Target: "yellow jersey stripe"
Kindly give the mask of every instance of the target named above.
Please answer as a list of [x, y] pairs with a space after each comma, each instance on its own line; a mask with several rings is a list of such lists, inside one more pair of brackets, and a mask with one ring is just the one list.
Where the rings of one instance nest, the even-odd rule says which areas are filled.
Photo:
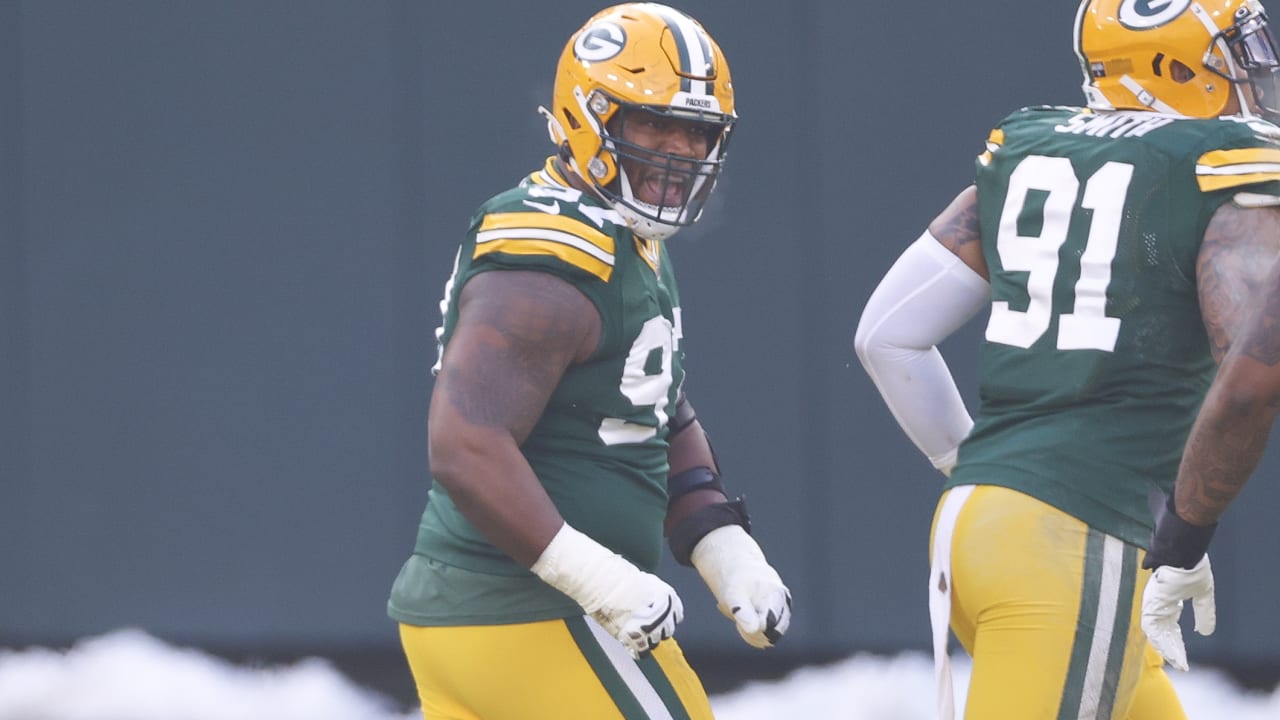
[[995, 128], [990, 133], [986, 143], [986, 149], [990, 152], [994, 152], [1000, 148], [1004, 144], [1005, 138], [1005, 134], [1002, 128]]
[[1252, 147], [1250, 148], [1219, 149], [1204, 153], [1198, 160], [1195, 171], [1200, 189], [1205, 192], [1271, 181], [1280, 180], [1280, 149], [1264, 147]]
[[1003, 145], [1005, 138], [1005, 134], [1002, 128], [994, 128], [991, 131], [985, 144], [985, 150], [977, 158], [978, 162], [985, 166], [989, 165], [992, 159], [993, 153], [997, 151]]
[[1280, 181], [1280, 149], [1256, 147], [1254, 148], [1220, 149], [1207, 152], [1199, 158], [1195, 170], [1199, 187], [1205, 192], [1271, 181]]
[[[576, 219], [546, 212], [507, 212], [486, 215], [479, 229], [480, 234], [493, 230], [512, 230], [535, 229], [548, 230], [574, 236], [591, 245], [607, 256], [610, 265], [615, 251], [615, 242], [613, 238], [590, 225]], [[549, 199], [548, 203], [555, 203]]]
[[517, 230], [495, 230], [478, 233], [476, 237], [476, 247], [473, 257], [477, 258], [490, 253], [499, 252], [520, 255], [550, 255], [581, 269], [607, 282], [613, 273], [614, 255], [605, 253], [593, 245], [573, 235], [552, 230], [526, 228]]
[[548, 158], [543, 169], [538, 174], [546, 180], [546, 184], [550, 184], [559, 185], [570, 189], [572, 186], [568, 181], [557, 169], [553, 158]]
[[1201, 173], [1203, 168], [1223, 168], [1234, 165], [1264, 163], [1280, 163], [1280, 149], [1259, 147], [1250, 148], [1224, 149], [1213, 150], [1202, 155], [1197, 162], [1197, 174]]

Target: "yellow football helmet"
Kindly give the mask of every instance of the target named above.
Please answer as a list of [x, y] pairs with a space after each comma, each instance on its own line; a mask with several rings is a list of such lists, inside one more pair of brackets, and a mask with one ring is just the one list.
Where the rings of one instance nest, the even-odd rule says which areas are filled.
[[[718, 45], [698, 22], [682, 12], [658, 3], [628, 3], [600, 11], [570, 38], [559, 59], [550, 109], [539, 108], [548, 120], [549, 133], [567, 164], [619, 213], [637, 235], [649, 239], [665, 239], [679, 228], [696, 222], [723, 166], [725, 149], [736, 118], [729, 67]], [[651, 113], [706, 125], [708, 155], [699, 160], [648, 150], [622, 140], [621, 125], [633, 113]], [[680, 203], [656, 205], [637, 199], [621, 159], [642, 163], [663, 172], [663, 187], [679, 188]]]
[[1203, 119], [1237, 112], [1246, 116], [1258, 114], [1273, 120], [1280, 114], [1280, 85], [1276, 84], [1280, 61], [1264, 8], [1257, 0], [1084, 0], [1079, 7], [1075, 24], [1074, 42], [1084, 75], [1084, 90], [1090, 107], [1097, 109], [1128, 109], [1151, 110]]

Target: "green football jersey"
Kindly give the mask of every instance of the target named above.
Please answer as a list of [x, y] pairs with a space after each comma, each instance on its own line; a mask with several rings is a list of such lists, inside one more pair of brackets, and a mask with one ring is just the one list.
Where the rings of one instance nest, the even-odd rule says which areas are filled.
[[947, 485], [995, 484], [1025, 492], [1123, 540], [1146, 547], [1152, 527], [1148, 488], [1170, 492], [1187, 435], [1215, 369], [1198, 302], [1195, 273], [1201, 238], [1213, 213], [1239, 191], [1280, 196], [1280, 152], [1275, 143], [1277, 128], [1260, 121], [1179, 118], [1148, 112], [1094, 112], [1078, 108], [1034, 107], [1012, 113], [991, 134], [977, 163], [976, 184], [983, 251], [990, 275], [992, 307], [980, 353], [980, 404], [971, 434], [960, 446], [957, 465]]
[[[641, 240], [631, 232], [619, 214], [593, 196], [572, 188], [549, 161], [543, 169], [485, 203], [473, 218], [442, 300], [443, 325], [436, 331], [442, 357], [457, 319], [457, 297], [467, 281], [479, 273], [500, 270], [532, 270], [550, 273], [571, 283], [593, 302], [602, 320], [602, 337], [590, 360], [567, 370], [521, 450], [566, 522], [648, 571], [655, 571], [661, 555], [667, 499], [667, 423], [683, 378], [679, 299], [670, 261], [662, 242]], [[581, 608], [490, 544], [459, 511], [446, 489], [436, 482], [429, 492], [414, 552], [394, 584], [388, 610], [393, 619], [421, 625], [487, 624], [531, 621], [581, 614]]]

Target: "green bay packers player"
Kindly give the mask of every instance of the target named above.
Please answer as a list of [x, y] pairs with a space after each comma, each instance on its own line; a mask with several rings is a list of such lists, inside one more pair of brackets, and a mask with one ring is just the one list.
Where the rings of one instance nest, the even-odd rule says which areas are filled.
[[[1254, 0], [1084, 0], [1075, 18], [1074, 43], [1084, 74], [1087, 107], [1029, 107], [1011, 113], [991, 133], [976, 165], [976, 177], [897, 260], [866, 304], [855, 337], [856, 352], [893, 414], [913, 443], [947, 476], [931, 534], [930, 604], [941, 718], [954, 714], [947, 656], [948, 625], [974, 660], [964, 717], [985, 720], [1071, 718], [1166, 720], [1186, 717], [1156, 654], [1139, 629], [1140, 598], [1149, 573], [1141, 567], [1154, 522], [1148, 489], [1170, 492], [1189, 430], [1215, 368], [1280, 245], [1280, 131], [1269, 122], [1277, 108], [1277, 50], [1262, 6]], [[988, 313], [980, 355], [979, 405], [972, 421], [937, 345], [985, 307]]]
[[516, 187], [492, 197], [475, 213], [446, 286], [428, 425], [432, 486], [413, 552], [394, 582], [387, 611], [397, 622], [427, 720], [711, 719], [706, 693], [672, 636], [684, 610], [674, 589], [655, 575], [665, 535], [677, 561], [695, 567], [747, 643], [764, 649], [776, 643], [790, 624], [790, 594], [751, 536], [744, 504], [728, 500], [707, 438], [682, 388], [684, 372], [680, 299], [665, 239], [698, 219], [716, 182], [736, 118], [733, 87], [724, 54], [702, 26], [686, 14], [657, 3], [629, 3], [601, 11], [572, 36], [559, 59], [551, 106], [543, 110], [557, 152]]

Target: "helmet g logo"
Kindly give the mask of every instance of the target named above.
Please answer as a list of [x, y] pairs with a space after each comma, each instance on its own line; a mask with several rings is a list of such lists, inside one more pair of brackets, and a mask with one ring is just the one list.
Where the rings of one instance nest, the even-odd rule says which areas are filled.
[[574, 55], [581, 60], [592, 62], [599, 62], [615, 56], [621, 51], [626, 42], [626, 34], [622, 27], [613, 22], [603, 21], [594, 24], [580, 33], [574, 43]]
[[1142, 30], [1157, 27], [1170, 21], [1182, 14], [1191, 5], [1191, 0], [1123, 0], [1118, 11], [1118, 21], [1129, 29]]

